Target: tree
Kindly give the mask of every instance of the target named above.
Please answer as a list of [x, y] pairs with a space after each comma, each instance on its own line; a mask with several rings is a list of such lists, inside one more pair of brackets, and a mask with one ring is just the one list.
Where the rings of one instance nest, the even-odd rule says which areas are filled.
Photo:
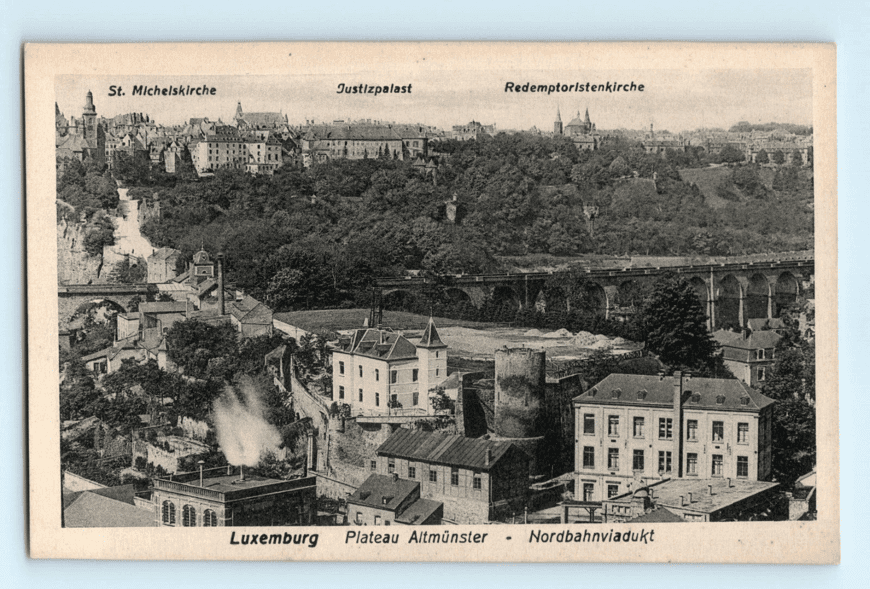
[[769, 164], [770, 160], [769, 156], [766, 150], [762, 148], [759, 151], [756, 156], [756, 163], [761, 164]]
[[785, 163], [786, 159], [785, 155], [782, 150], [778, 149], [772, 154], [772, 162], [777, 165], [782, 165]]
[[124, 284], [132, 284], [141, 283], [145, 281], [147, 273], [147, 266], [144, 259], [133, 256], [135, 263], [131, 263], [130, 256], [125, 256], [123, 260], [115, 265], [110, 276], [113, 281]]
[[657, 280], [634, 319], [637, 323], [638, 333], [642, 335], [648, 349], [659, 355], [661, 361], [675, 368], [687, 368], [691, 370], [706, 372], [714, 369], [716, 345], [706, 326], [706, 317], [693, 287], [686, 281], [672, 274], [666, 274]]
[[178, 365], [184, 369], [185, 374], [197, 377], [205, 376], [211, 359], [227, 357], [237, 353], [237, 346], [236, 331], [228, 324], [212, 325], [193, 319], [192, 320], [176, 322], [166, 333], [166, 340], [169, 358]]
[[739, 163], [745, 161], [745, 154], [739, 149], [731, 145], [727, 145], [719, 152], [719, 158], [721, 162], [728, 163]]

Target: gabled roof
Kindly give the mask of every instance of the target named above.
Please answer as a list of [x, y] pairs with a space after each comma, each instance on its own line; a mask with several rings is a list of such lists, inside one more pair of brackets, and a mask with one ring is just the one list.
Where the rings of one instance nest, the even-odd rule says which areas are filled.
[[174, 256], [180, 255], [182, 253], [178, 250], [173, 248], [166, 247], [162, 247], [155, 251], [148, 259], [161, 260], [166, 260]]
[[[489, 470], [514, 447], [510, 442], [498, 442], [489, 440], [468, 438], [461, 436], [434, 432], [416, 431], [400, 428], [378, 448], [377, 454], [381, 456], [391, 456], [416, 461], [434, 463], [480, 470]], [[490, 453], [490, 460], [488, 466], [486, 462], [487, 449]]]
[[713, 339], [722, 346], [748, 350], [752, 350], [764, 348], [774, 348], [782, 337], [774, 331], [767, 330], [755, 331], [751, 333], [748, 337], [744, 338], [742, 334], [724, 330], [718, 330], [713, 335]]
[[431, 317], [420, 340], [415, 346], [419, 348], [445, 348], [447, 347], [440, 338], [433, 321]]
[[686, 522], [683, 518], [664, 507], [659, 507], [643, 515], [631, 519], [626, 523], [669, 523]]
[[411, 525], [417, 525], [421, 524], [430, 518], [438, 509], [443, 507], [443, 503], [433, 500], [420, 498], [415, 501], [400, 514], [396, 516], [395, 520], [400, 523]]
[[[673, 408], [674, 377], [622, 374], [611, 374], [586, 392], [574, 398], [575, 405], [653, 406]], [[734, 379], [715, 379], [694, 377], [683, 382], [683, 407], [687, 409], [693, 408], [720, 411], [732, 411], [755, 412], [776, 402], [759, 393], [741, 381]], [[717, 403], [720, 398], [723, 402]], [[743, 399], [747, 399], [744, 405]]]
[[146, 302], [140, 303], [139, 308], [140, 314], [146, 314], [150, 313], [155, 314], [178, 313], [185, 313], [188, 308], [187, 302], [167, 301], [162, 301], [160, 302]]
[[394, 479], [390, 476], [375, 474], [371, 474], [363, 483], [347, 500], [350, 503], [365, 505], [391, 511], [395, 511], [419, 486], [419, 483], [404, 479]]
[[384, 360], [394, 360], [416, 358], [416, 347], [404, 336], [389, 331], [370, 328], [372, 329], [357, 329], [351, 339], [340, 341], [338, 345], [338, 351], [366, 356]]

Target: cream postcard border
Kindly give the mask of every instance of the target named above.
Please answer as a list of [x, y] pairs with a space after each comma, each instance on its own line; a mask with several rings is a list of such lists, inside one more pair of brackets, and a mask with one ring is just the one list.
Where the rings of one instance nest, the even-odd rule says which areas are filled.
[[[840, 561], [839, 452], [837, 318], [836, 47], [832, 44], [578, 43], [426, 43], [27, 44], [24, 53], [28, 355], [29, 552], [35, 558], [210, 560], [604, 562], [811, 563], [832, 564]], [[55, 203], [54, 84], [56, 75], [285, 75], [414, 72], [416, 76], [456, 70], [559, 70], [569, 66], [586, 69], [812, 69], [814, 130], [817, 395], [818, 521], [807, 522], [652, 524], [656, 539], [649, 544], [529, 543], [529, 532], [537, 526], [460, 526], [489, 535], [484, 545], [408, 545], [410, 530], [402, 532], [402, 543], [385, 550], [375, 544], [345, 544], [346, 527], [320, 527], [304, 530], [319, 534], [318, 546], [230, 546], [230, 529], [167, 529], [153, 528], [66, 529], [60, 528], [61, 498], [60, 485]], [[276, 532], [287, 528], [238, 528], [242, 532]], [[619, 531], [638, 526], [615, 524], [606, 527]], [[579, 523], [558, 529], [585, 529]]]

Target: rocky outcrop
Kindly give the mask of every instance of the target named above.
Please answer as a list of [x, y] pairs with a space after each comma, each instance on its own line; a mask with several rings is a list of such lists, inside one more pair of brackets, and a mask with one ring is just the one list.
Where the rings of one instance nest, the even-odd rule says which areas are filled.
[[87, 224], [61, 218], [57, 225], [58, 284], [74, 284], [105, 283], [110, 269], [106, 267], [102, 255], [92, 256], [85, 250], [84, 241], [87, 230]]

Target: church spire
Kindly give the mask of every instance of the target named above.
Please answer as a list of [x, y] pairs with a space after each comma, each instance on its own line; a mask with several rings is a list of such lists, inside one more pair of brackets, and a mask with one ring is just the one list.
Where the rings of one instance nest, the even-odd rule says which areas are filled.
[[588, 108], [587, 106], [585, 113], [585, 122], [587, 125], [591, 124], [590, 116], [589, 113]]
[[561, 122], [560, 110], [558, 106], [557, 107], [557, 113], [555, 121], [557, 122]]

